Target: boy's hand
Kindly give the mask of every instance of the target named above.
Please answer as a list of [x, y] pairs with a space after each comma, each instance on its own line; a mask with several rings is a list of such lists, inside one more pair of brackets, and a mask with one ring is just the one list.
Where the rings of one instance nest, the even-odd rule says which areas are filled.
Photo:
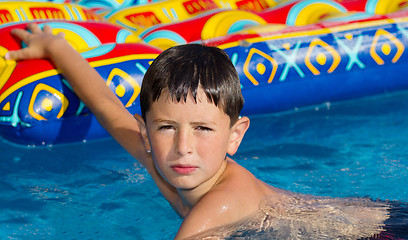
[[46, 25], [45, 24], [42, 30], [37, 24], [31, 23], [26, 26], [27, 30], [21, 29], [12, 29], [11, 34], [15, 36], [24, 42], [28, 46], [20, 50], [13, 51], [9, 51], [5, 56], [5, 60], [18, 60], [31, 59], [48, 58], [50, 49], [57, 46], [59, 42], [66, 42], [64, 38], [64, 34], [61, 32], [56, 35], [52, 35], [52, 30], [50, 26]]

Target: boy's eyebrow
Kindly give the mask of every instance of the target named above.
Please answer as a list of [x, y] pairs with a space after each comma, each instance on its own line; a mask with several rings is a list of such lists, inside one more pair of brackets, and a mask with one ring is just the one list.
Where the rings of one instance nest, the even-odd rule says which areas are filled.
[[191, 125], [195, 126], [200, 125], [213, 125], [216, 123], [214, 122], [191, 122]]
[[171, 120], [159, 119], [153, 120], [154, 123], [165, 123], [172, 124], [176, 124], [176, 122]]
[[[177, 124], [177, 122], [176, 121], [161, 119], [157, 119], [152, 121], [154, 122], [152, 123], [160, 123], [173, 124]], [[202, 125], [213, 125], [217, 123], [215, 122], [206, 122], [198, 121], [196, 122], [192, 122], [189, 124], [195, 126]]]

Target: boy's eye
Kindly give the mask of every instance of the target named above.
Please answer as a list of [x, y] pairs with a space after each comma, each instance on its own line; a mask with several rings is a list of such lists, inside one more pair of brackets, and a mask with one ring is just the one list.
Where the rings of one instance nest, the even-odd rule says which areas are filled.
[[174, 129], [174, 127], [170, 125], [161, 125], [163, 126], [159, 126], [158, 129], [159, 130], [169, 130]]
[[196, 127], [197, 130], [202, 131], [212, 131], [212, 129], [208, 127], [200, 126]]

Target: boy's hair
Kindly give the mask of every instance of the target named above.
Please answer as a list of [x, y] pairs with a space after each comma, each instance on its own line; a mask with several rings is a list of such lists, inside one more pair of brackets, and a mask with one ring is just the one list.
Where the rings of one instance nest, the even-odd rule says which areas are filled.
[[237, 72], [228, 55], [222, 50], [216, 47], [206, 46], [199, 44], [187, 44], [173, 47], [166, 50], [159, 55], [153, 62], [145, 74], [141, 88], [140, 99], [141, 110], [143, 119], [146, 120], [146, 114], [149, 110], [153, 101], [157, 101], [165, 89], [173, 101], [181, 102], [181, 100], [185, 102], [190, 92], [197, 103], [197, 93], [200, 88], [204, 91], [209, 102], [213, 103], [221, 109], [230, 117], [231, 122], [231, 126], [236, 122], [244, 103], [241, 91], [241, 86]]

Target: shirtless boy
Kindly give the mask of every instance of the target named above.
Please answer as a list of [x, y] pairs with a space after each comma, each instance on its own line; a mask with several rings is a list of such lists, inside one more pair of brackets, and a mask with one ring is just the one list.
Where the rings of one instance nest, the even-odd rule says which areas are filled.
[[53, 35], [49, 25], [41, 29], [35, 24], [28, 24], [27, 30], [15, 29], [11, 33], [24, 41], [28, 47], [21, 50], [8, 52], [5, 59], [16, 60], [42, 58], [49, 58], [69, 82], [78, 96], [94, 114], [107, 131], [136, 159], [147, 169], [163, 195], [184, 220], [175, 238], [181, 239], [195, 235], [207, 230], [239, 221], [247, 218], [255, 214], [264, 200], [277, 193], [275, 189], [254, 177], [252, 174], [228, 157], [235, 154], [250, 123], [247, 117], [238, 117], [243, 103], [238, 75], [228, 56], [221, 50], [196, 44], [178, 46], [165, 51], [153, 62], [145, 75], [140, 96], [142, 116], [137, 115], [133, 116], [129, 113], [95, 70], [67, 43], [62, 34]]
[[163, 52], [153, 62], [145, 74], [140, 95], [141, 115], [132, 116], [99, 75], [64, 38], [62, 34], [53, 35], [49, 25], [41, 29], [35, 24], [29, 24], [26, 29], [13, 29], [12, 34], [24, 41], [28, 47], [21, 50], [8, 52], [4, 58], [18, 60], [40, 58], [49, 58], [69, 82], [78, 96], [94, 114], [99, 121], [120, 144], [147, 169], [164, 197], [184, 220], [175, 238], [180, 239], [202, 236], [218, 235], [219, 230], [226, 237], [233, 235], [237, 226], [248, 226], [249, 230], [260, 230], [263, 239], [297, 239], [301, 238], [318, 239], [324, 236], [335, 236], [344, 239], [358, 239], [372, 236], [383, 231], [384, 222], [388, 217], [387, 204], [366, 199], [346, 199], [309, 196], [291, 193], [272, 187], [257, 179], [252, 174], [228, 157], [235, 154], [250, 123], [248, 117], [239, 117], [243, 102], [238, 75], [228, 56], [220, 49], [196, 44], [176, 46]]

